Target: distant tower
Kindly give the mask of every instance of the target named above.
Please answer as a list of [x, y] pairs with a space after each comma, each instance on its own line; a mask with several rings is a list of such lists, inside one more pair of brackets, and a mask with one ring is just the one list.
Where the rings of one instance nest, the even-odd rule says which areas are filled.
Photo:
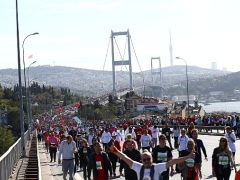
[[[160, 57], [152, 57], [151, 60], [151, 70], [152, 82], [152, 86], [150, 86], [152, 89], [152, 96], [154, 97], [158, 97], [162, 98], [163, 91], [162, 90], [162, 74], [161, 61]], [[158, 68], [154, 68], [153, 65], [153, 61], [156, 61], [157, 59], [158, 64]]]
[[171, 32], [169, 29], [170, 43], [169, 49], [170, 57], [170, 66], [173, 66], [173, 51], [171, 39]]
[[217, 62], [212, 62], [211, 65], [211, 69], [213, 70], [217, 70]]

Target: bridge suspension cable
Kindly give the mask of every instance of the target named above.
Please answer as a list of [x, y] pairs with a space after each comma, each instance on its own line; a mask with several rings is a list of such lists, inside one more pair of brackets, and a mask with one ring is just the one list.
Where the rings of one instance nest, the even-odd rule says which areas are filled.
[[107, 50], [105, 57], [103, 68], [103, 72], [105, 68], [105, 67], [108, 54], [109, 46], [110, 46], [111, 38], [109, 38], [109, 40]]
[[130, 39], [133, 49], [137, 62], [141, 73], [143, 73], [138, 59], [135, 49], [133, 43], [131, 36], [130, 35]]
[[[114, 36], [115, 44], [116, 44], [120, 56], [122, 60], [122, 65], [123, 65], [124, 56], [125, 56], [126, 43], [128, 42], [126, 41], [125, 46], [123, 57], [122, 55], [119, 47], [115, 37]], [[127, 71], [128, 71], [127, 67], [126, 67], [126, 64], [125, 66]], [[122, 70], [122, 66], [121, 66], [121, 70]], [[127, 39], [126, 39], [127, 40]]]

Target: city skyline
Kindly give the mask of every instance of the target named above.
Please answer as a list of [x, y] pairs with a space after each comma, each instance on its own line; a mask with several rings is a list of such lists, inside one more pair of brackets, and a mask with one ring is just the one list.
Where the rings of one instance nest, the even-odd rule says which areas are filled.
[[[163, 67], [169, 66], [171, 61], [170, 54], [170, 35], [169, 31], [171, 31], [171, 37], [173, 56], [173, 65], [184, 65], [183, 61], [174, 59], [177, 56], [186, 59], [189, 66], [197, 66], [211, 69], [211, 63], [216, 62], [219, 69], [226, 69], [234, 72], [240, 70], [240, 64], [236, 63], [239, 58], [238, 49], [240, 40], [238, 18], [240, 14], [238, 10], [240, 3], [236, 0], [231, 0], [227, 2], [223, 0], [202, 1], [180, 0], [161, 1], [153, 0], [147, 3], [143, 1], [110, 0], [96, 1], [91, 0], [87, 1], [83, 0], [75, 1], [53, 0], [50, 2], [46, 0], [21, 0], [19, 4], [20, 44], [27, 35], [38, 31], [40, 35], [32, 36], [25, 41], [26, 67], [33, 61], [37, 61], [36, 65], [55, 65], [91, 69], [102, 70], [106, 59], [106, 64], [103, 70], [111, 70], [111, 46], [106, 57], [111, 30], [115, 32], [120, 31], [126, 31], [129, 29], [134, 48], [132, 48], [132, 56], [133, 72], [141, 71], [137, 61], [138, 60], [142, 70], [147, 70], [151, 69], [151, 57], [161, 57]], [[0, 69], [11, 68], [17, 68], [15, 13], [15, 2], [3, 1], [0, 4], [0, 20], [1, 24], [0, 35]], [[120, 53], [116, 52], [116, 56], [121, 60], [122, 56], [117, 54], [124, 53], [125, 39], [116, 39], [119, 44]], [[124, 66], [117, 70], [127, 70]], [[27, 58], [32, 55], [32, 58]]]

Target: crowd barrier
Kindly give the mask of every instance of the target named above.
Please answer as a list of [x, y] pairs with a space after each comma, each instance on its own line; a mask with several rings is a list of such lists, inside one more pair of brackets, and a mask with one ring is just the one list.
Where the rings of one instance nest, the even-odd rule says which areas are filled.
[[[19, 138], [16, 142], [16, 143], [11, 146], [8, 150], [8, 151], [3, 154], [0, 158], [0, 179], [3, 180], [8, 180], [10, 176], [15, 165], [21, 156], [22, 155], [21, 138]], [[24, 135], [25, 141], [25, 145], [26, 147], [28, 136], [28, 131], [26, 131]]]

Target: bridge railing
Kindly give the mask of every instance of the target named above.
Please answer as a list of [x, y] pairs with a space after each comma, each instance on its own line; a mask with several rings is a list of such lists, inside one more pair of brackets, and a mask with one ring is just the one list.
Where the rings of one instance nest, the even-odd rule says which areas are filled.
[[[196, 129], [198, 130], [199, 134], [214, 135], [224, 135], [225, 133], [225, 126], [202, 126], [196, 125], [195, 128]], [[187, 131], [188, 126], [186, 125], [179, 125], [180, 129], [186, 129]], [[166, 126], [162, 125], [157, 125], [158, 128], [163, 128]], [[168, 125], [169, 128], [173, 128], [175, 126], [171, 125]], [[134, 125], [131, 127], [135, 127]]]
[[[19, 138], [16, 142], [16, 143], [11, 146], [8, 150], [8, 151], [3, 154], [0, 158], [0, 176], [1, 180], [8, 180], [12, 172], [13, 168], [18, 160], [21, 156], [22, 155], [21, 138]], [[28, 131], [26, 131], [24, 135], [25, 140], [25, 147], [27, 142], [28, 136]]]

